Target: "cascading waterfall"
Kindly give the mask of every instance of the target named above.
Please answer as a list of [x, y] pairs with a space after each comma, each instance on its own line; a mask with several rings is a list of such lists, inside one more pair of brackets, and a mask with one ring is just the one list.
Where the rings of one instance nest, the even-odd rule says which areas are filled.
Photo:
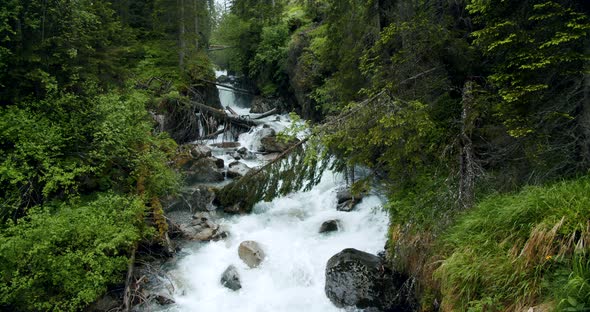
[[[342, 176], [327, 171], [318, 185], [306, 192], [296, 192], [269, 202], [258, 202], [250, 215], [226, 216], [217, 221], [230, 233], [228, 238], [215, 242], [187, 243], [166, 272], [173, 284], [175, 304], [162, 309], [162, 311], [195, 311], [220, 312], [237, 311], [246, 312], [307, 311], [342, 311], [331, 303], [324, 294], [325, 267], [328, 259], [345, 248], [354, 248], [375, 254], [384, 249], [389, 218], [382, 208], [382, 200], [376, 195], [365, 196], [352, 212], [336, 211], [336, 192], [346, 186]], [[238, 257], [238, 245], [245, 240], [258, 241], [267, 257], [258, 268], [251, 269]], [[221, 285], [220, 278], [223, 272], [230, 265], [234, 265], [239, 273], [242, 287], [239, 291], [233, 291]], [[233, 92], [220, 87], [220, 98], [224, 107], [229, 106], [241, 115], [248, 115], [248, 109], [236, 105]], [[259, 140], [257, 135], [262, 126], [239, 136], [240, 145], [255, 151]], [[288, 115], [266, 117], [266, 123], [278, 132], [289, 124]], [[323, 222], [338, 219], [342, 227], [336, 232], [321, 235], [318, 231]], [[232, 158], [223, 150], [216, 149], [214, 154], [228, 163]], [[263, 165], [265, 161], [261, 158], [256, 160], [243, 161], [250, 167]], [[218, 76], [226, 73], [217, 71]]]

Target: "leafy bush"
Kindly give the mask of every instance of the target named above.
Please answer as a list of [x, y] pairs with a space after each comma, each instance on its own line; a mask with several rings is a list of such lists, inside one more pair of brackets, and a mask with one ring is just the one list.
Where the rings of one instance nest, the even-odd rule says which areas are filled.
[[31, 209], [27, 217], [14, 224], [8, 226], [0, 232], [0, 305], [28, 311], [75, 311], [95, 300], [106, 291], [107, 286], [122, 281], [128, 260], [127, 253], [134, 242], [140, 238], [145, 206], [138, 197], [128, 197], [108, 193], [99, 195], [92, 199], [75, 201]]

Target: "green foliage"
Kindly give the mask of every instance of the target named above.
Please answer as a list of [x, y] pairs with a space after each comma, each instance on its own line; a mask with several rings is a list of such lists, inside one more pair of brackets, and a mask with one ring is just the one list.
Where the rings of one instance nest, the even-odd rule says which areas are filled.
[[557, 311], [586, 311], [590, 310], [590, 259], [588, 255], [588, 249], [584, 252], [576, 252], [571, 260], [571, 265], [559, 271], [556, 279], [550, 284], [554, 291], [557, 303]]
[[[588, 244], [587, 217], [590, 213], [590, 199], [586, 196], [590, 191], [590, 180], [587, 177], [543, 187], [528, 187], [518, 194], [490, 196], [480, 203], [473, 210], [462, 215], [456, 224], [448, 230], [442, 241], [441, 252], [446, 255], [436, 272], [436, 276], [440, 282], [444, 308], [455, 310], [504, 310], [526, 305], [539, 298], [550, 300], [551, 289], [546, 288], [554, 273], [564, 264], [580, 261], [578, 257], [571, 256], [574, 251]], [[572, 284], [576, 274], [586, 274], [584, 272], [572, 273]]]
[[22, 311], [77, 311], [86, 305], [94, 301], [106, 291], [107, 286], [122, 282], [128, 259], [126, 255], [134, 242], [140, 238], [143, 221], [144, 205], [138, 197], [126, 197], [110, 193], [100, 194], [93, 199], [77, 200], [65, 203], [50, 204], [32, 209], [26, 218], [22, 219], [16, 224], [11, 224], [0, 231], [0, 306], [10, 307]]

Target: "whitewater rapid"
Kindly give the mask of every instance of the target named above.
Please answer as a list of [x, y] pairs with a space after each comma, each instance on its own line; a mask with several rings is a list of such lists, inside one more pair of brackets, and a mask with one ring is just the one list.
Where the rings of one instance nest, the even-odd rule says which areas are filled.
[[[269, 202], [257, 203], [250, 215], [226, 216], [216, 221], [231, 234], [224, 240], [214, 242], [190, 243], [184, 246], [175, 262], [166, 271], [174, 286], [173, 293], [175, 303], [160, 311], [253, 312], [318, 312], [341, 311], [328, 300], [324, 292], [325, 266], [330, 257], [346, 248], [354, 248], [375, 254], [383, 250], [386, 241], [388, 217], [382, 208], [382, 199], [375, 195], [367, 195], [352, 212], [337, 211], [336, 192], [346, 186], [342, 176], [327, 171], [318, 185], [306, 192], [296, 192]], [[247, 239], [259, 242], [267, 257], [258, 268], [251, 269], [238, 257], [238, 245]], [[236, 292], [224, 287], [220, 283], [221, 274], [230, 265], [235, 265], [240, 276], [242, 288]], [[220, 90], [220, 97], [223, 106], [230, 106], [241, 115], [247, 115], [247, 108], [237, 106], [232, 92]], [[264, 130], [262, 126], [240, 136], [238, 140], [242, 145], [252, 150], [258, 142], [257, 132]], [[287, 115], [266, 117], [265, 122], [278, 132], [290, 123]], [[341, 227], [339, 231], [327, 234], [317, 233], [323, 221], [339, 219]], [[261, 165], [265, 162], [261, 159], [247, 162], [248, 166]], [[226, 158], [226, 164], [230, 157], [217, 150], [217, 157]], [[225, 73], [217, 72], [218, 76]]]

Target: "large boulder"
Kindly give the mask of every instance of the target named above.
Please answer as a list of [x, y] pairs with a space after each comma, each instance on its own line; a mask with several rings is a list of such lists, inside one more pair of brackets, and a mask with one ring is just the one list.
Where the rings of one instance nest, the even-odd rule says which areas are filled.
[[190, 152], [191, 156], [195, 159], [199, 159], [212, 156], [212, 149], [207, 146], [203, 145], [195, 145], [191, 150]]
[[213, 189], [206, 186], [200, 185], [195, 188], [188, 201], [191, 211], [210, 211], [215, 210], [215, 206], [213, 204], [215, 197], [215, 193]]
[[238, 252], [240, 258], [251, 268], [255, 268], [259, 266], [265, 258], [265, 254], [264, 252], [257, 242], [253, 241], [244, 241], [239, 245]]
[[266, 136], [261, 139], [261, 148], [260, 148], [262, 152], [283, 152], [293, 145], [298, 143], [299, 141], [298, 139], [294, 138], [285, 141], [280, 139], [276, 136]]
[[340, 223], [339, 220], [330, 220], [322, 223], [321, 227], [320, 225], [319, 233], [325, 233], [338, 231], [340, 227]]
[[185, 166], [186, 170], [185, 169], [186, 179], [188, 184], [209, 183], [220, 182], [224, 180], [224, 176], [221, 170], [217, 166], [217, 159], [213, 157], [209, 157], [191, 161]]
[[188, 224], [180, 224], [179, 229], [184, 237], [191, 240], [202, 241], [215, 241], [223, 239], [228, 236], [227, 232], [223, 230], [220, 226], [213, 221], [210, 213], [206, 212], [199, 212], [193, 215], [193, 220]]
[[236, 267], [232, 265], [230, 265], [222, 274], [220, 281], [223, 286], [230, 289], [234, 291], [236, 291], [242, 288], [240, 279]]
[[403, 287], [408, 278], [400, 274], [394, 273], [385, 266], [383, 259], [375, 255], [350, 248], [345, 249], [328, 260], [325, 275], [326, 280], [325, 287], [325, 293], [334, 305], [341, 308], [348, 308], [369, 309], [373, 311], [412, 311], [411, 287]]
[[228, 178], [239, 178], [244, 176], [249, 172], [253, 170], [245, 164], [237, 161], [230, 164], [226, 174]]

